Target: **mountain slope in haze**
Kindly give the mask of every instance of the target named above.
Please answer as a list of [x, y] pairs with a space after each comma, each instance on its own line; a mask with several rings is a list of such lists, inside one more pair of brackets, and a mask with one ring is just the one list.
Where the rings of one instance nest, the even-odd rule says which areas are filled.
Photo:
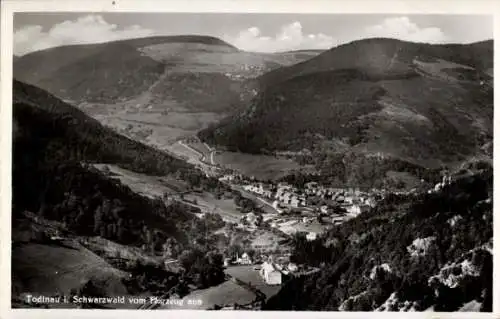
[[[108, 128], [104, 127], [96, 120], [88, 116], [80, 110], [58, 99], [49, 93], [36, 87], [14, 80], [13, 87], [14, 133], [21, 135], [28, 134], [27, 136], [38, 139], [36, 145], [56, 148], [59, 152], [45, 153], [56, 161], [60, 159], [101, 163], [113, 163], [126, 166], [136, 171], [151, 174], [164, 175], [179, 172], [189, 173], [196, 172], [195, 168], [181, 160], [132, 140], [119, 134]], [[44, 134], [43, 125], [51, 126], [58, 130]], [[25, 160], [31, 160], [28, 153]], [[38, 129], [37, 134], [30, 133]], [[71, 154], [70, 159], [65, 157]]]
[[338, 46], [322, 53], [314, 59], [288, 67], [278, 69], [267, 73], [259, 78], [259, 83], [261, 87], [269, 86], [302, 75], [344, 69], [359, 69], [371, 76], [380, 76], [403, 75], [413, 71], [414, 60], [439, 59], [444, 60], [467, 66], [471, 66], [481, 72], [486, 72], [493, 68], [493, 41], [483, 41], [465, 45], [459, 44], [435, 44], [415, 43], [386, 38], [372, 38], [359, 40]]
[[76, 101], [101, 102], [115, 101], [128, 98], [141, 93], [155, 83], [164, 71], [164, 65], [141, 53], [140, 48], [159, 43], [168, 43], [180, 41], [187, 44], [192, 43], [237, 51], [237, 49], [215, 38], [185, 36], [187, 37], [158, 37], [118, 41], [98, 44], [65, 46], [39, 51], [22, 56], [14, 65], [14, 77], [19, 80], [42, 88], [63, 98]]
[[31, 53], [20, 57], [14, 64], [14, 77], [19, 80], [40, 87], [61, 98], [72, 102], [87, 113], [109, 126], [128, 136], [146, 143], [162, 147], [171, 143], [178, 137], [190, 135], [209, 124], [214, 123], [238, 109], [242, 100], [252, 96], [252, 92], [246, 86], [246, 79], [257, 76], [271, 69], [295, 63], [315, 55], [319, 52], [288, 52], [280, 54], [265, 54], [241, 51], [229, 44], [216, 38], [203, 36], [165, 36], [126, 40], [98, 44], [65, 46]]
[[[492, 41], [463, 45], [434, 45], [413, 43], [390, 39], [367, 39], [353, 42], [332, 49], [304, 62], [271, 71], [254, 80], [254, 86], [258, 93], [244, 111], [201, 132], [199, 136], [206, 141], [233, 150], [252, 153], [293, 151], [327, 170], [333, 165], [341, 167], [334, 175], [342, 175], [342, 180], [370, 180], [383, 178], [384, 172], [374, 172], [388, 159], [431, 168], [438, 167], [442, 164], [458, 162], [472, 156], [484, 153], [481, 148], [493, 139], [493, 117]], [[364, 175], [369, 171], [382, 176], [354, 176], [360, 165], [370, 166], [362, 169]], [[319, 163], [317, 158], [324, 158], [325, 154], [331, 158]]]
[[[279, 54], [254, 53], [242, 51], [215, 37], [187, 35], [188, 36], [164, 36], [134, 39], [95, 44], [63, 46], [35, 52], [20, 57], [14, 64], [14, 75], [16, 79], [37, 86], [63, 98], [75, 101], [96, 102], [117, 102], [135, 96], [147, 90], [158, 81], [169, 80], [170, 75], [175, 76], [171, 82], [176, 82], [184, 75], [189, 78], [193, 74], [204, 74], [215, 78], [200, 81], [207, 83], [215, 81], [209, 89], [224, 89], [229, 83], [218, 83], [218, 74], [233, 80], [255, 76], [274, 68], [295, 63], [318, 54], [320, 52], [287, 52]], [[197, 82], [192, 78], [188, 83]], [[162, 94], [169, 95], [168, 90]]]

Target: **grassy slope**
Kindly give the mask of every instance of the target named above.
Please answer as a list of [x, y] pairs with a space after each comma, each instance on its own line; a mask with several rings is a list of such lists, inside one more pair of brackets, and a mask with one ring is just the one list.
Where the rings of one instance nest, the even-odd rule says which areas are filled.
[[33, 243], [27, 243], [13, 248], [12, 260], [13, 266], [13, 280], [16, 284], [23, 283], [15, 288], [18, 293], [23, 292], [34, 292], [42, 294], [51, 295], [58, 291], [61, 292], [68, 292], [74, 288], [78, 289], [89, 280], [106, 280], [109, 296], [121, 296], [127, 294], [127, 290], [121, 282], [121, 278], [125, 278], [125, 273], [114, 268], [104, 260], [88, 250], [80, 246], [74, 248], [70, 248], [54, 245], [49, 245]]

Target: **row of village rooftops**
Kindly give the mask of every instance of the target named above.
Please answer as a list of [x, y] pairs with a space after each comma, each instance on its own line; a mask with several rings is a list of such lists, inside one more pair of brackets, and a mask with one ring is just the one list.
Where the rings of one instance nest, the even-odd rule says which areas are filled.
[[[240, 181], [246, 184], [243, 188], [247, 191], [255, 193], [269, 199], [276, 199], [275, 204], [282, 203], [294, 207], [303, 207], [307, 205], [307, 199], [310, 197], [318, 197], [325, 200], [331, 200], [339, 203], [365, 205], [373, 207], [376, 203], [376, 201], [381, 199], [389, 192], [384, 189], [372, 189], [367, 193], [355, 188], [341, 188], [325, 187], [315, 182], [310, 182], [305, 184], [303, 189], [299, 189], [286, 183], [270, 184], [268, 183], [247, 181], [242, 175], [236, 175], [230, 174], [220, 178], [221, 181]], [[439, 182], [433, 187], [428, 190], [428, 193], [437, 192], [441, 190], [444, 186], [452, 183], [452, 177], [448, 174], [444, 174], [441, 182]], [[416, 188], [409, 191], [392, 191], [391, 193], [398, 195], [406, 195], [419, 192]], [[426, 183], [422, 179], [421, 183]]]
[[[246, 191], [252, 192], [268, 199], [274, 200], [273, 206], [278, 212], [282, 212], [285, 208], [290, 207], [294, 208], [310, 206], [315, 206], [310, 199], [320, 199], [327, 203], [329, 202], [331, 206], [341, 205], [347, 208], [352, 207], [375, 207], [376, 201], [383, 196], [380, 194], [368, 193], [353, 189], [328, 188], [321, 186], [314, 182], [306, 183], [304, 189], [300, 189], [284, 183], [280, 183], [276, 185], [261, 183], [252, 183], [248, 184], [243, 187]], [[327, 213], [328, 205], [319, 205], [322, 213]]]

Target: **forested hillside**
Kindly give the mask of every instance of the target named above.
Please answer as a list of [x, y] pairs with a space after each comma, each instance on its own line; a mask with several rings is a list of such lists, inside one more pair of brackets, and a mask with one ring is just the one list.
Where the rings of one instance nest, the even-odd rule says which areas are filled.
[[373, 210], [336, 227], [321, 238], [313, 242], [308, 242], [302, 237], [295, 238], [295, 250], [292, 258], [297, 262], [312, 263], [321, 267], [321, 271], [311, 276], [292, 280], [285, 284], [281, 291], [266, 304], [265, 310], [330, 310], [377, 311], [412, 310], [422, 311], [432, 307], [436, 311], [456, 311], [466, 303], [476, 300], [482, 304], [481, 311], [492, 311], [492, 257], [493, 219], [492, 188], [493, 174], [492, 167], [486, 164], [472, 174], [464, 174], [440, 192], [406, 197], [390, 195]]
[[[307, 61], [273, 70], [257, 78], [254, 82], [257, 93], [242, 112], [200, 132], [199, 136], [208, 143], [233, 151], [267, 154], [285, 152], [294, 153], [296, 158], [305, 164], [314, 164], [323, 174], [329, 174], [330, 167], [341, 168], [334, 176], [341, 182], [370, 187], [380, 187], [385, 183], [386, 173], [392, 169], [392, 162], [406, 163], [407, 170], [401, 164], [398, 171], [407, 172], [415, 169], [438, 168], [442, 165], [460, 162], [471, 156], [484, 153], [484, 146], [491, 142], [493, 131], [493, 81], [492, 72], [493, 40], [465, 45], [434, 45], [401, 41], [393, 39], [362, 39], [333, 48]], [[365, 165], [384, 168], [377, 171], [378, 176], [364, 177]]]
[[[135, 275], [124, 283], [131, 294], [146, 292], [163, 295], [168, 291], [182, 295], [189, 292], [188, 283], [203, 288], [218, 284], [224, 280], [221, 254], [216, 250], [219, 245], [217, 236], [205, 236], [225, 225], [220, 216], [208, 215], [201, 219], [195, 216], [201, 210], [175, 201], [165, 202], [163, 198], [152, 199], [138, 195], [118, 181], [107, 176], [93, 167], [91, 163], [113, 163], [136, 171], [154, 175], [172, 175], [186, 180], [194, 186], [207, 189], [221, 187], [216, 179], [209, 179], [193, 167], [175, 158], [119, 135], [101, 125], [78, 110], [37, 88], [14, 81], [13, 128], [12, 221], [14, 238], [23, 238], [16, 253], [17, 263], [29, 265], [29, 257], [22, 254], [23, 244], [29, 246], [35, 244], [52, 245], [45, 230], [34, 225], [42, 220], [57, 226], [67, 238], [92, 238], [96, 236], [130, 247], [138, 248], [147, 259], [140, 258], [130, 264], [110, 259], [117, 267]], [[164, 270], [161, 263], [150, 263], [150, 259], [159, 261], [165, 258], [179, 259], [185, 271], [182, 276]], [[81, 293], [102, 293], [108, 289], [107, 284], [90, 281], [82, 287]], [[22, 277], [29, 281], [32, 275], [23, 273], [14, 265], [16, 294], [26, 292], [24, 285], [18, 278]], [[109, 254], [98, 252], [104, 258], [110, 258]], [[35, 220], [27, 219], [30, 214]]]
[[[136, 171], [160, 175], [173, 174], [204, 187], [218, 187], [217, 180], [208, 179], [194, 168], [166, 154], [135, 142], [113, 132], [79, 111], [37, 88], [14, 81], [13, 130], [13, 198], [12, 203], [13, 229], [18, 229], [17, 224], [25, 221], [24, 211], [29, 211], [49, 221], [61, 222], [67, 233], [75, 236], [99, 236], [123, 244], [141, 248], [146, 255], [178, 258], [183, 251], [191, 249], [202, 253], [184, 258], [188, 279], [197, 276], [194, 282], [202, 287], [220, 282], [222, 267], [214, 256], [209, 260], [204, 258], [205, 254], [215, 249], [216, 243], [207, 241], [204, 235], [214, 223], [198, 219], [193, 213], [199, 213], [199, 209], [175, 202], [165, 205], [164, 199], [150, 199], [136, 194], [118, 181], [110, 179], [92, 167], [90, 163], [114, 163]], [[220, 219], [213, 227], [220, 228], [223, 223]], [[133, 269], [139, 270], [140, 265]], [[35, 240], [38, 235], [34, 232]]]

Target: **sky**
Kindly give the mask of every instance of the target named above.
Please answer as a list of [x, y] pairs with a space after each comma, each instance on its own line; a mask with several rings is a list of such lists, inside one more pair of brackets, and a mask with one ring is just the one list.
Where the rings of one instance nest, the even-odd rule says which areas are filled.
[[439, 43], [469, 43], [493, 38], [493, 16], [469, 15], [392, 15], [370, 14], [302, 14], [224, 13], [25, 13], [15, 13], [14, 20], [14, 54], [20, 55], [56, 46], [105, 42], [122, 39], [161, 35], [194, 34], [216, 36], [243, 50], [261, 52], [275, 52], [306, 49], [326, 49], [358, 39], [373, 37], [387, 37], [416, 42]]

